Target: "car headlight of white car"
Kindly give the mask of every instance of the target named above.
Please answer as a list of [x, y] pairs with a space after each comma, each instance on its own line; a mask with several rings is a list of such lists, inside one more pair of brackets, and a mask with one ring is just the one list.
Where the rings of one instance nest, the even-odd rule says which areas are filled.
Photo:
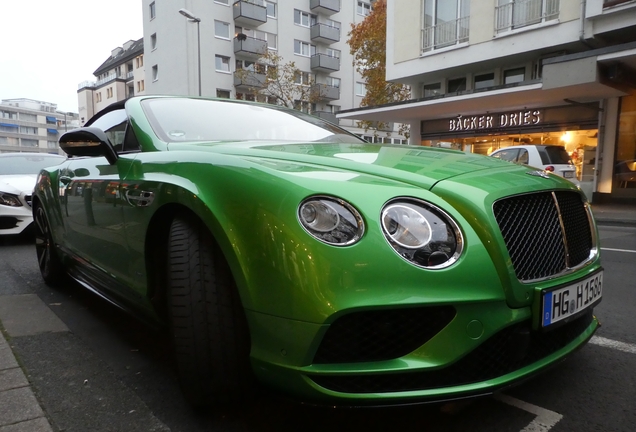
[[0, 205], [4, 205], [14, 207], [19, 207], [23, 206], [23, 205], [19, 199], [18, 196], [4, 192], [0, 192]]

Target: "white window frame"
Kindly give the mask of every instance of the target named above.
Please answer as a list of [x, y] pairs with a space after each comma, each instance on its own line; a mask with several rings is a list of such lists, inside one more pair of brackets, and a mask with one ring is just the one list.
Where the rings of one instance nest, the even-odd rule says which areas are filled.
[[356, 8], [357, 15], [364, 16], [364, 17], [368, 16], [371, 12], [372, 8], [371, 4], [363, 1], [358, 1], [357, 4], [357, 10]]
[[157, 46], [157, 37], [156, 33], [153, 33], [150, 38], [151, 44], [151, 50], [155, 50]]
[[[455, 19], [441, 19], [438, 15], [438, 2], [441, 0], [422, 0], [422, 34], [421, 47], [422, 53], [463, 44], [468, 42], [469, 35], [470, 15], [470, 0], [455, 0], [456, 12]], [[431, 5], [431, 13], [432, 23], [427, 23], [427, 5]]]
[[[300, 10], [296, 9], [294, 11], [294, 23], [299, 26], [309, 28], [317, 23], [317, 16], [314, 14]], [[299, 21], [296, 21], [297, 17], [299, 18]]]
[[151, 20], [153, 20], [156, 16], [156, 10], [155, 1], [154, 1], [149, 4], [150, 21]]
[[[277, 18], [277, 3], [276, 3], [272, 1], [264, 0], [264, 5], [267, 9], [266, 14], [268, 18], [278, 19]], [[270, 6], [273, 11], [273, 15], [270, 15]]]
[[[216, 72], [225, 73], [231, 73], [230, 62], [230, 57], [220, 55], [216, 54], [218, 55], [215, 55], [215, 68]], [[219, 60], [221, 61], [220, 65], [226, 65], [228, 69], [219, 69]]]
[[[229, 23], [218, 20], [214, 20], [214, 30], [215, 38], [223, 39], [224, 40], [230, 40], [230, 25]], [[226, 30], [225, 34], [219, 34], [218, 30], [220, 30], [220, 29], [224, 29]], [[221, 26], [219, 29], [219, 25], [221, 25]]]
[[355, 95], [358, 96], [362, 97], [366, 96], [367, 91], [366, 87], [366, 83], [357, 81], [355, 84]]
[[[310, 57], [316, 54], [316, 46], [309, 43], [298, 40], [294, 40], [294, 54], [306, 57]], [[296, 51], [297, 43], [300, 49], [300, 52]], [[303, 52], [307, 50], [307, 53]]]
[[157, 81], [158, 79], [158, 65], [153, 65], [152, 68], [152, 76], [153, 82]]

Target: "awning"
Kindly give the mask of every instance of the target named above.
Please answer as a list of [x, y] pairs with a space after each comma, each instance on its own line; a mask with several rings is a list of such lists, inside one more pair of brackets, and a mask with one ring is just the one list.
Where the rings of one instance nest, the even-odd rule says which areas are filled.
[[46, 119], [47, 123], [57, 123], [57, 121], [56, 117], [50, 116], [46, 116]]
[[50, 134], [56, 134], [59, 132], [55, 129], [47, 128], [47, 132]]
[[0, 123], [0, 126], [5, 127], [15, 128], [19, 128], [19, 126], [14, 124], [4, 123]]

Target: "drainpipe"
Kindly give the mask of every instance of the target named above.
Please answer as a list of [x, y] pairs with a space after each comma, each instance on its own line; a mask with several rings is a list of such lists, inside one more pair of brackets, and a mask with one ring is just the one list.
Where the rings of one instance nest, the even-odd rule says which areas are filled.
[[585, 30], [586, 10], [586, 6], [587, 0], [581, 0], [580, 24], [579, 33], [579, 39], [581, 43], [582, 43], [589, 48], [595, 48], [587, 42], [586, 43], [585, 36]]

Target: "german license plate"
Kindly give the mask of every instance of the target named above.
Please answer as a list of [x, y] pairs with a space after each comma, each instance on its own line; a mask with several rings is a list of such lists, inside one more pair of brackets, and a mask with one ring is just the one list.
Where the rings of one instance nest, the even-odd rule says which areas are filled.
[[564, 171], [564, 178], [573, 178], [574, 176], [574, 172], [572, 171]]
[[603, 270], [591, 276], [564, 287], [542, 292], [542, 326], [546, 327], [569, 317], [593, 306], [601, 300], [602, 292]]

